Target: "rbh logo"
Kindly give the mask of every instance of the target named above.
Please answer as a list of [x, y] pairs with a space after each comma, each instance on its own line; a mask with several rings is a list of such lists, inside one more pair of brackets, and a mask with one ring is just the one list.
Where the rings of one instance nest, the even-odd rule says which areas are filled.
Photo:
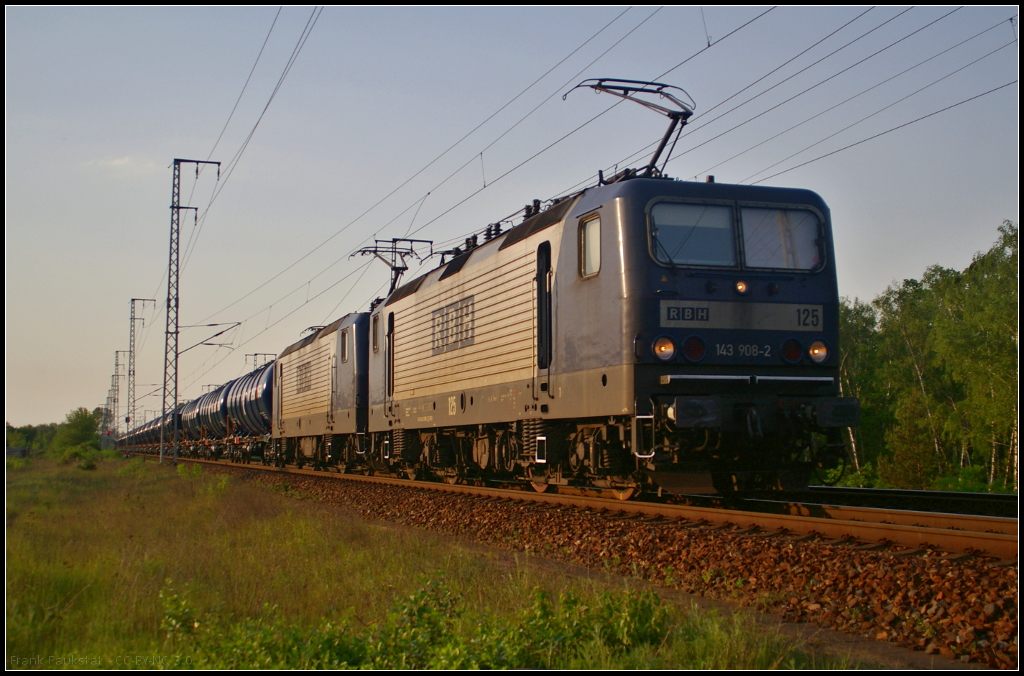
[[431, 354], [434, 355], [474, 344], [475, 333], [474, 310], [474, 296], [469, 296], [460, 300], [438, 309], [432, 312], [432, 331]]
[[667, 319], [674, 321], [709, 321], [709, 309], [705, 307], [667, 307]]

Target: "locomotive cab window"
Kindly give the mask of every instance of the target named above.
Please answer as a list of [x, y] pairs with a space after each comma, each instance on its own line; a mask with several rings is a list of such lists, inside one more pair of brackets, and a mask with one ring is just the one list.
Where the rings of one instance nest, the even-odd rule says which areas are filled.
[[379, 352], [379, 314], [373, 316], [372, 321], [372, 348], [375, 353]]
[[593, 217], [581, 223], [579, 235], [580, 267], [580, 273], [583, 278], [592, 277], [599, 272], [601, 265], [601, 225], [599, 217]]
[[348, 361], [348, 329], [341, 331], [341, 359], [344, 364]]
[[818, 268], [822, 259], [819, 244], [819, 219], [813, 212], [805, 210], [785, 209], [743, 208], [741, 212], [746, 267], [779, 269], [810, 270]]
[[667, 265], [690, 265], [736, 267], [736, 261], [732, 209], [727, 206], [688, 204], [663, 202], [654, 205], [650, 211], [650, 227], [651, 251], [657, 261]]

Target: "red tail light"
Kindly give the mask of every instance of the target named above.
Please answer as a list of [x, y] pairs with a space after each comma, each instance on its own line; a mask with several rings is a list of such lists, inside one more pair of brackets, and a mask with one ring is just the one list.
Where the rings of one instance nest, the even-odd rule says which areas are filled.
[[782, 347], [782, 356], [785, 361], [789, 363], [795, 363], [801, 360], [803, 352], [802, 345], [796, 339], [790, 339], [785, 341]]
[[683, 350], [685, 357], [690, 361], [696, 362], [702, 360], [705, 355], [705, 344], [703, 340], [696, 336], [691, 336], [685, 340]]

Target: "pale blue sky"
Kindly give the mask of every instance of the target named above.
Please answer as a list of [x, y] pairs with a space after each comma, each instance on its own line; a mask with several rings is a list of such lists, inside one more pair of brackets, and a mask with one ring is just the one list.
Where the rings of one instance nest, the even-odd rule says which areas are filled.
[[[181, 281], [181, 324], [245, 321], [221, 340], [233, 348], [198, 347], [181, 358], [183, 399], [246, 372], [246, 353], [279, 352], [306, 328], [364, 308], [388, 278], [385, 267], [348, 254], [366, 240], [406, 234], [442, 241], [465, 236], [537, 199], [555, 197], [660, 138], [666, 121], [637, 106], [620, 105], [498, 181], [504, 174], [616, 102], [584, 90], [560, 96], [584, 77], [657, 78], [688, 90], [698, 110], [667, 171], [684, 179], [713, 172], [720, 183], [756, 180], [1017, 80], [1016, 8], [859, 8], [777, 8], [717, 8], [675, 7], [613, 8], [336, 8], [325, 9], [228, 181], [186, 169], [182, 197], [204, 210], [214, 189], [224, 188], [210, 209]], [[56, 421], [73, 407], [105, 402], [116, 350], [127, 349], [130, 297], [164, 298], [172, 159], [209, 157], [272, 24], [278, 8], [10, 8], [6, 9], [6, 419], [15, 425]], [[994, 241], [1002, 219], [1018, 219], [1018, 88], [1017, 84], [770, 180], [765, 184], [815, 189], [832, 208], [841, 293], [870, 300], [895, 280], [918, 276], [932, 263], [961, 269]], [[237, 110], [212, 157], [228, 166], [265, 106], [313, 9], [283, 9]], [[163, 315], [149, 310], [138, 363], [138, 393], [146, 395], [162, 379]], [[352, 222], [562, 60], [554, 70], [454, 149], [358, 221]], [[729, 158], [991, 27], [990, 31], [734, 159]], [[350, 226], [292, 269], [222, 312], [345, 226]], [[728, 98], [824, 38], [821, 43], [724, 104]], [[200, 328], [182, 334], [182, 348], [206, 337]], [[963, 70], [885, 110], [886, 106], [965, 66]], [[183, 218], [183, 243], [194, 236], [191, 217]], [[160, 408], [156, 396], [140, 401], [141, 411]], [[863, 34], [860, 39], [804, 71], [800, 71]], [[495, 140], [542, 102], [539, 108], [500, 140]], [[787, 161], [789, 156], [837, 132], [841, 132]], [[779, 84], [731, 113], [729, 109]]]

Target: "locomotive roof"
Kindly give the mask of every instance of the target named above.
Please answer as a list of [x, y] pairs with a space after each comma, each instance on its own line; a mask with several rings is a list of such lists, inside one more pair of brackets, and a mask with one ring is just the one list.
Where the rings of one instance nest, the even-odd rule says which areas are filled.
[[812, 206], [825, 213], [828, 209], [823, 199], [816, 193], [807, 189], [709, 182], [687, 181], [658, 178], [654, 179], [636, 178], [589, 190], [584, 198], [588, 202], [593, 199], [605, 201], [622, 196], [634, 196], [648, 200], [661, 196], [672, 198], [719, 200], [789, 204], [804, 204]]
[[805, 204], [810, 205], [827, 215], [828, 209], [821, 197], [812, 191], [804, 189], [674, 180], [665, 178], [644, 178], [636, 177], [590, 188], [560, 199], [548, 209], [526, 219], [520, 224], [484, 244], [464, 252], [445, 264], [426, 273], [397, 288], [380, 307], [390, 304], [417, 292], [428, 276], [435, 273], [441, 267], [445, 268], [437, 280], [451, 276], [463, 268], [473, 254], [486, 247], [496, 246], [501, 250], [561, 221], [577, 202], [587, 211], [608, 200], [627, 195], [636, 195], [652, 199], [660, 195], [668, 197], [772, 203]]
[[360, 313], [349, 313], [328, 325], [319, 329], [313, 333], [289, 346], [279, 355], [279, 359], [310, 344], [322, 336], [328, 335], [336, 331], [344, 325], [354, 322]]
[[496, 246], [501, 250], [561, 221], [566, 215], [580, 193], [560, 199], [548, 209], [526, 219], [520, 224], [480, 246], [471, 249], [457, 256], [447, 263], [420, 276], [395, 290], [383, 305], [392, 303], [416, 292], [427, 277], [441, 267], [446, 268], [439, 277], [438, 282], [460, 271], [475, 252], [485, 247]]

